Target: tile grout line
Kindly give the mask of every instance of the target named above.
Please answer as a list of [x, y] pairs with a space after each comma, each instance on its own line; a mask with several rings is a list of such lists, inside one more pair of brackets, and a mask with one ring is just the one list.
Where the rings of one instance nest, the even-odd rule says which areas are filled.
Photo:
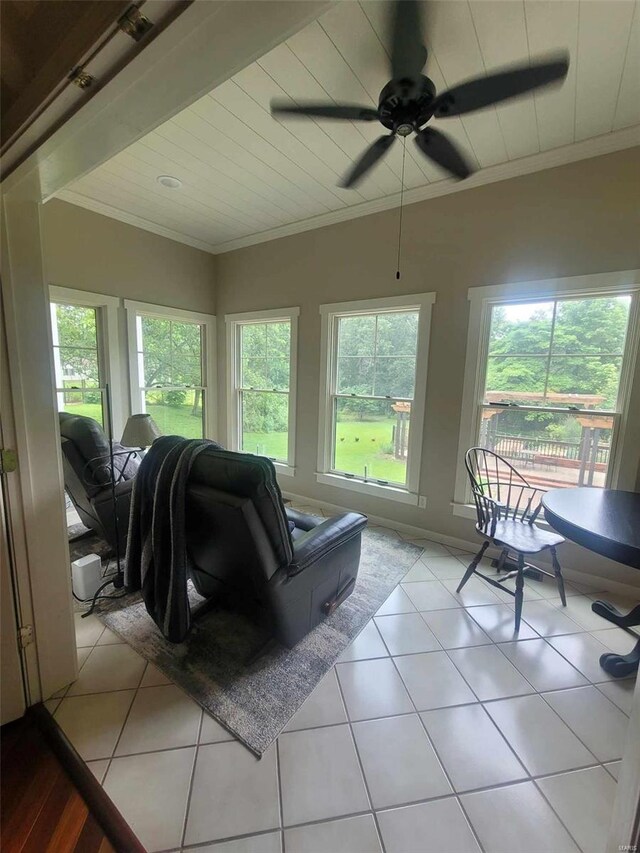
[[353, 729], [349, 712], [340, 680], [336, 670], [335, 675], [341, 700], [344, 708], [350, 735], [366, 793], [378, 838], [381, 846], [382, 853], [386, 853], [386, 848], [369, 787], [364, 768]]
[[[533, 780], [534, 787], [556, 816], [558, 820], [569, 836], [574, 842], [579, 850], [584, 853], [582, 846], [578, 842], [578, 841], [571, 832], [559, 813], [545, 794], [543, 789]], [[592, 770], [596, 768], [588, 768]]]
[[280, 827], [281, 853], [286, 853], [286, 844], [284, 828], [284, 816], [283, 811], [284, 807], [283, 800], [280, 753], [279, 746], [280, 734], [276, 739], [275, 743], [276, 757], [276, 768], [278, 795], [278, 800]]
[[[408, 689], [404, 680], [392, 657], [391, 659], [395, 670], [402, 683], [416, 715], [427, 739], [427, 742], [431, 747], [442, 772], [451, 790], [451, 794], [445, 796], [454, 796], [461, 809], [473, 836], [479, 846], [480, 850], [484, 852], [484, 848], [480, 840], [463, 807], [457, 792], [450, 776], [435, 747], [415, 702]], [[472, 690], [473, 695], [478, 695]]]
[[[548, 774], [537, 777], [528, 776], [524, 781], [534, 781], [538, 778], [546, 778], [559, 775], [562, 775], [573, 772], [579, 772], [584, 769], [595, 769], [596, 766], [604, 766], [601, 761], [596, 765], [590, 766], [586, 768], [577, 768], [566, 770], [558, 771], [552, 774]], [[317, 823], [322, 823], [357, 815], [367, 814], [370, 812], [357, 812], [350, 815], [345, 815], [335, 816], [319, 821], [311, 821], [300, 824], [296, 824], [291, 826], [302, 826], [313, 825]], [[425, 800], [417, 800], [388, 807], [382, 810], [394, 809], [409, 805], [419, 804], [421, 802], [430, 802], [437, 799], [443, 799], [452, 796], [452, 794], [447, 794], [442, 797], [432, 798]], [[474, 793], [497, 789], [501, 787], [507, 787], [514, 784], [521, 784], [522, 782], [508, 782], [500, 785], [466, 791], [462, 793]], [[242, 836], [232, 836], [229, 838], [236, 838], [247, 837], [251, 834], [245, 834]], [[254, 834], [263, 834], [274, 831], [271, 829], [261, 833], [251, 833]], [[453, 796], [460, 797], [454, 790]], [[211, 842], [202, 842], [206, 844]], [[604, 769], [607, 770], [606, 766]]]
[[[357, 812], [350, 815], [343, 815], [333, 816], [325, 820], [317, 821], [311, 821], [301, 824], [291, 825], [294, 826], [302, 826], [313, 825], [319, 823], [330, 822], [349, 817], [358, 814], [362, 815], [372, 813], [381, 842], [383, 844], [375, 810], [371, 801], [368, 784], [355, 739], [352, 724], [353, 723], [347, 710], [347, 721], [359, 764], [361, 773], [371, 808], [371, 812]], [[526, 781], [532, 781], [535, 785], [537, 791], [539, 786], [536, 783], [536, 779], [541, 779], [576, 772], [580, 772], [584, 769], [594, 769], [598, 766], [603, 767], [608, 777], [612, 777], [612, 774], [602, 761], [596, 760], [599, 762], [595, 765], [590, 765], [586, 768], [571, 768], [568, 770], [557, 771], [552, 774], [548, 774], [537, 777], [533, 777], [528, 774]], [[134, 688], [135, 691], [129, 711], [122, 726], [114, 751], [111, 757], [107, 759], [108, 764], [105, 773], [105, 779], [109, 770], [112, 760], [115, 756], [115, 751], [120, 741], [130, 713], [138, 693], [140, 689], [145, 689], [140, 686], [147, 668], [145, 667], [139, 684], [137, 688]], [[195, 763], [197, 755], [197, 751], [200, 745], [201, 731], [204, 717], [202, 711], [201, 714], [198, 736], [198, 740], [196, 744], [196, 751], [194, 755], [194, 763], [191, 776], [189, 797], [185, 814], [185, 820], [183, 834], [183, 846], [184, 844], [184, 834], [186, 831], [186, 824], [189, 806], [191, 791], [193, 784], [195, 769]], [[283, 834], [284, 832], [284, 822], [282, 812], [282, 799], [281, 786], [280, 767], [278, 745], [276, 740], [276, 753], [277, 771], [279, 791], [280, 816], [281, 824], [281, 833], [283, 844], [284, 840]], [[433, 798], [425, 800], [410, 801], [410, 803], [394, 805], [380, 810], [379, 811], [397, 809], [407, 805], [416, 804], [422, 802], [430, 802], [436, 799], [443, 799], [443, 797]], [[568, 662], [568, 664], [586, 678], [588, 683], [583, 686], [592, 686], [597, 688], [597, 683], [611, 683], [610, 681], [600, 682], [594, 682], [574, 666], [572, 662], [565, 658]], [[416, 708], [415, 713], [417, 713], [429, 742], [434, 750], [436, 756], [441, 765], [442, 765], [437, 751], [433, 745], [427, 731], [423, 720]], [[551, 705], [547, 701], [546, 703], [561, 721], [565, 725], [567, 726], [583, 745], [587, 748], [588, 752], [591, 752], [573, 730], [560, 716]], [[503, 787], [515, 784], [522, 784], [517, 782], [510, 782], [499, 786], [490, 786], [487, 788], [475, 789], [475, 791], [469, 791], [463, 793], [475, 793], [481, 791], [491, 790], [495, 788]], [[576, 623], [577, 631], [570, 635], [582, 635], [587, 634], [592, 635], [592, 631], [590, 631], [578, 623]], [[429, 709], [432, 710], [443, 710], [449, 707], [462, 707], [474, 704], [480, 704], [484, 709], [484, 703], [478, 699], [477, 702], [469, 703], [462, 703], [461, 705], [453, 706], [445, 706], [440, 709]], [[390, 652], [387, 656], [380, 658], [368, 658], [368, 660], [377, 659], [385, 659], [390, 657], [394, 664], [394, 667], [400, 678], [406, 690], [406, 686], [402, 678], [395, 665], [394, 657]], [[449, 651], [453, 651], [456, 649], [445, 649], [444, 646], [441, 650], [445, 652], [457, 671], [459, 671], [462, 678], [465, 683], [468, 683], [462, 673], [458, 669], [454, 662], [448, 654]], [[474, 605], [462, 605], [455, 608], [444, 608], [447, 609], [460, 609], [467, 613], [470, 618], [473, 618], [469, 612], [469, 608], [473, 607]], [[524, 675], [517, 667], [504, 653], [501, 648], [500, 651], [508, 662], [518, 671], [525, 681], [528, 681]], [[602, 691], [598, 690], [599, 694], [608, 699], [612, 706], [618, 709], [626, 716], [629, 716], [602, 692]], [[292, 731], [310, 731], [319, 728], [324, 728], [324, 726], [311, 726], [301, 729], [293, 729]], [[334, 670], [336, 670], [336, 678], [341, 697], [344, 705], [344, 698], [340, 681], [337, 677], [337, 669], [334, 664]], [[581, 689], [574, 687], [568, 688], [559, 688], [544, 692], [562, 692], [571, 689]], [[486, 700], [487, 703], [495, 702], [515, 697], [499, 697], [496, 699], [490, 700]], [[483, 645], [494, 645], [499, 647], [499, 643], [488, 636], [489, 643]], [[493, 724], [500, 732], [501, 736], [505, 740], [512, 751], [513, 749], [493, 720], [491, 720]], [[98, 647], [99, 637], [93, 646], [89, 647], [82, 647], [91, 649], [87, 658], [87, 660], [94, 648]], [[78, 698], [84, 695], [98, 695], [101, 693], [120, 692], [118, 691], [99, 691], [98, 694], [78, 694]], [[380, 635], [385, 647], [388, 648], [387, 644], [377, 625], [374, 621], [377, 630]], [[550, 645], [552, 649], [560, 654], [550, 642], [548, 637], [540, 637], [543, 639]], [[460, 802], [458, 793], [451, 786], [453, 794], [456, 798], [458, 802]], [[260, 833], [253, 833], [250, 835], [260, 835], [275, 831], [273, 830], [267, 830]], [[405, 714], [398, 714], [390, 715], [391, 717], [402, 716], [409, 716], [412, 712]], [[249, 834], [245, 834], [241, 836], [232, 836], [231, 839], [249, 837]], [[336, 723], [326, 727], [333, 727], [339, 725], [344, 725], [344, 723]], [[534, 695], [541, 695], [541, 692], [534, 688]], [[449, 778], [446, 769], [442, 766], [443, 771], [448, 780]], [[408, 695], [411, 702], [415, 709], [415, 704], [409, 693]], [[469, 686], [474, 696], [478, 696], [470, 685]], [[619, 759], [612, 759], [606, 762], [610, 764]], [[358, 659], [354, 661], [349, 661], [345, 663], [355, 663], [362, 659]], [[388, 717], [372, 718], [373, 719], [389, 719], [389, 715]], [[461, 648], [474, 648], [474, 646], [462, 646]], [[460, 804], [466, 819], [468, 820], [461, 803]], [[394, 589], [398, 588], [403, 581], [400, 581]], [[423, 611], [416, 610], [413, 612], [419, 612], [422, 617]], [[152, 750], [151, 752], [167, 751], [167, 750]], [[195, 846], [190, 846], [190, 849], [197, 849], [197, 845]], [[142, 754], [147, 754], [145, 753], [131, 753], [131, 755]], [[411, 654], [421, 654], [425, 652], [408, 653]], [[395, 657], [403, 657], [408, 655], [396, 655]], [[65, 694], [69, 691], [70, 685], [66, 689]], [[438, 579], [443, 587], [442, 579]], [[123, 690], [129, 690], [132, 688], [123, 688]], [[450, 797], [452, 795], [447, 793], [446, 797]], [[61, 702], [65, 696], [59, 698]], [[399, 614], [387, 614], [390, 615], [401, 615]], [[481, 625], [479, 630], [483, 630]], [[471, 825], [471, 827], [475, 834], [475, 831]], [[547, 599], [538, 599], [542, 601]], [[100, 636], [104, 635], [104, 630], [103, 632]], [[564, 635], [555, 635], [559, 637]], [[68, 697], [72, 699], [77, 697]], [[419, 556], [416, 561], [421, 558]], [[203, 842], [207, 844], [211, 842]], [[423, 619], [426, 625], [426, 620]], [[113, 645], [111, 644], [103, 644], [106, 645]], [[426, 626], [431, 630], [427, 624]], [[551, 805], [552, 810], [555, 811]], [[483, 606], [481, 605], [475, 605], [476, 606]], [[545, 699], [544, 695], [542, 698]]]
[[[108, 758], [108, 764], [103, 777], [101, 785], [103, 787], [111, 768], [112, 763], [119, 744], [133, 707], [135, 703], [141, 683], [144, 677], [147, 667], [146, 665], [142, 671], [139, 681], [124, 719], [118, 736], [112, 750], [111, 754]], [[116, 692], [124, 692], [122, 691], [113, 691]]]
[[200, 745], [200, 739], [204, 722], [204, 711], [200, 706], [200, 718], [198, 728], [193, 760], [185, 805], [185, 809], [183, 821], [182, 830], [180, 837], [180, 848], [184, 846], [191, 803], [191, 799]]
[[[466, 811], [463, 804], [460, 799], [458, 793], [453, 785], [444, 765], [441, 760], [437, 750], [431, 739], [428, 734], [425, 723], [421, 716], [420, 712], [417, 711], [417, 707], [409, 691], [400, 671], [396, 665], [395, 660], [393, 656], [391, 656], [391, 659], [397, 672], [414, 707], [427, 736], [430, 743], [447, 778], [464, 814], [471, 828], [476, 839], [480, 845], [481, 849], [483, 849], [479, 839]], [[514, 755], [519, 764], [523, 767], [527, 776], [527, 779], [522, 781], [532, 782], [537, 790], [539, 790], [538, 786], [535, 783], [534, 779], [522, 762], [511, 744], [507, 739], [495, 722], [492, 718], [490, 714], [487, 715], [511, 751]], [[567, 725], [567, 727], [572, 733], [594, 758], [602, 767], [602, 764], [581, 739], [577, 735], [570, 726], [569, 727], [556, 711], [556, 715], [564, 725]], [[544, 697], [537, 691], [519, 670], [515, 666], [507, 657], [501, 649], [498, 649], [504, 657], [524, 679], [531, 686], [534, 691], [534, 695], [537, 695], [545, 701]], [[461, 670], [456, 666], [455, 662], [448, 654], [448, 650], [444, 650], [449, 659], [461, 676], [471, 691], [475, 696], [478, 696], [476, 692], [468, 682]], [[558, 819], [569, 835], [574, 841], [573, 836], [568, 831], [563, 822], [557, 814]], [[588, 768], [570, 768], [569, 770], [561, 771], [564, 772], [570, 772]], [[507, 783], [500, 787], [505, 787], [511, 784], [522, 784], [522, 782], [513, 782], [511, 783]], [[483, 701], [478, 697], [478, 701], [480, 705], [484, 709]], [[492, 640], [492, 645], [497, 648], [499, 648], [497, 643]], [[553, 710], [554, 710], [548, 702], [546, 702], [547, 706]], [[501, 697], [506, 699], [513, 698], [518, 698], [517, 696], [515, 697]], [[463, 610], [467, 611], [467, 606], [463, 606]], [[468, 791], [464, 794], [470, 793], [474, 793], [474, 791]], [[492, 701], [501, 701], [501, 699], [491, 700]], [[552, 808], [553, 813], [556, 814], [555, 809]], [[466, 703], [469, 705], [474, 703]], [[484, 790], [492, 790], [490, 788]], [[531, 695], [533, 694], [524, 694], [527, 695]], [[568, 689], [574, 689], [573, 687]], [[612, 705], [615, 703], [611, 703]]]

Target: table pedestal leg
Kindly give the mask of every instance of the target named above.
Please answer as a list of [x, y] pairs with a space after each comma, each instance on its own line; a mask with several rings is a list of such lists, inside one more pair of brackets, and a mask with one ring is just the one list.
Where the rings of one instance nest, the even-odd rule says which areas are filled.
[[640, 605], [635, 606], [628, 614], [623, 614], [615, 607], [607, 602], [598, 600], [593, 603], [591, 609], [600, 616], [622, 628], [628, 628], [633, 626], [640, 625]]
[[629, 676], [638, 671], [640, 660], [640, 639], [633, 650], [627, 655], [617, 655], [613, 653], [603, 654], [599, 660], [600, 666], [609, 674], [617, 678], [621, 678]]
[[[612, 653], [603, 654], [600, 658], [600, 666], [609, 674], [618, 678], [626, 677], [638, 671], [640, 660], [640, 639], [628, 655], [619, 655]], [[621, 628], [626, 629], [640, 624], [640, 604], [635, 607], [627, 614], [621, 613], [617, 608], [605, 601], [597, 601], [592, 604], [592, 611]]]

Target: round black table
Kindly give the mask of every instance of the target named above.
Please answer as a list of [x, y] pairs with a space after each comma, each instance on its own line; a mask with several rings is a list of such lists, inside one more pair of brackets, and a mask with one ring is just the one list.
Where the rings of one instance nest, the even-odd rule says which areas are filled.
[[[554, 489], [546, 493], [542, 500], [547, 522], [562, 535], [594, 552], [640, 570], [640, 494], [616, 490], [591, 488]], [[603, 654], [600, 659], [601, 666], [611, 675], [623, 677], [637, 670], [640, 659], [640, 640], [629, 655]], [[612, 605], [604, 601], [597, 601], [592, 604], [592, 610], [607, 620], [625, 629], [640, 625], [640, 605], [636, 606], [627, 614], [623, 614]]]

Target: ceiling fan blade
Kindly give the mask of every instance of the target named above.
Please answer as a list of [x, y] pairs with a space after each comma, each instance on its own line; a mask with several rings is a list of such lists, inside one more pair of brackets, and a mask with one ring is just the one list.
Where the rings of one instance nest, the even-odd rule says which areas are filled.
[[566, 56], [553, 61], [529, 65], [500, 72], [466, 82], [452, 88], [440, 94], [432, 105], [433, 115], [439, 118], [464, 114], [512, 98], [562, 79], [567, 75], [570, 60]]
[[370, 169], [372, 168], [391, 146], [395, 140], [395, 134], [381, 136], [368, 147], [363, 154], [353, 165], [339, 184], [346, 189], [355, 186]]
[[440, 131], [427, 127], [418, 133], [415, 140], [418, 148], [427, 156], [458, 179], [463, 179], [469, 176], [473, 171], [463, 156], [448, 137]]
[[427, 51], [422, 39], [422, 18], [419, 0], [396, 0], [393, 6], [391, 29], [392, 36], [391, 55], [391, 63], [392, 77], [396, 79], [417, 78], [421, 73], [427, 61]]
[[272, 101], [271, 106], [272, 115], [279, 115], [283, 114], [350, 120], [361, 120], [370, 121], [379, 119], [377, 110], [369, 107], [347, 104], [343, 105], [307, 103], [296, 105], [284, 102]]

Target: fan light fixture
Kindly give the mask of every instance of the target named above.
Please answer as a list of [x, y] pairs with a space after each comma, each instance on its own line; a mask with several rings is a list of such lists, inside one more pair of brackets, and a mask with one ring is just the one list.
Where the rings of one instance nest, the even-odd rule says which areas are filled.
[[167, 175], [161, 175], [156, 178], [158, 183], [164, 187], [174, 189], [180, 188], [182, 185], [182, 181], [175, 177]]

